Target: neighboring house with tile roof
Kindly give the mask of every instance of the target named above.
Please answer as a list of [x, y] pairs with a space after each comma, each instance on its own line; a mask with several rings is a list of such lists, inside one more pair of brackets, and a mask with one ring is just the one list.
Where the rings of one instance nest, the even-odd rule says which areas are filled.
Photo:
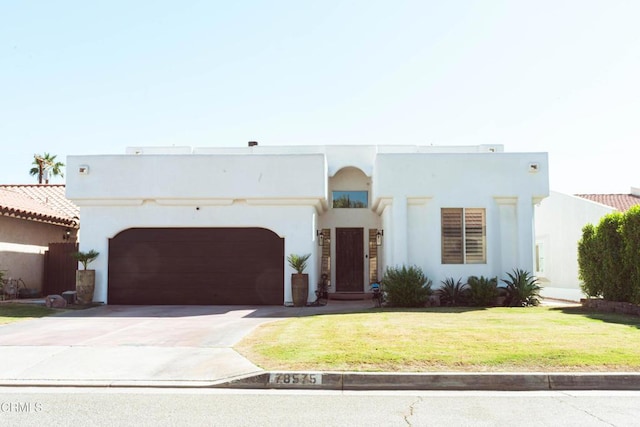
[[584, 296], [580, 289], [580, 281], [578, 275], [578, 260], [577, 245], [582, 236], [582, 228], [587, 224], [598, 224], [601, 218], [607, 214], [617, 211], [624, 212], [632, 206], [640, 203], [640, 188], [632, 187], [629, 194], [584, 194], [570, 195], [552, 191], [549, 197], [545, 199], [536, 207], [535, 220], [536, 239], [535, 260], [535, 273], [544, 287], [542, 294], [548, 297], [572, 300], [578, 300]]
[[631, 194], [576, 194], [577, 197], [583, 198], [615, 209], [622, 212], [626, 211], [635, 205], [640, 204], [640, 189], [636, 188], [631, 188]]
[[79, 225], [79, 208], [65, 197], [65, 185], [0, 185], [0, 270], [5, 271], [5, 278], [21, 278], [29, 289], [43, 290], [45, 254], [51, 243], [75, 242]]

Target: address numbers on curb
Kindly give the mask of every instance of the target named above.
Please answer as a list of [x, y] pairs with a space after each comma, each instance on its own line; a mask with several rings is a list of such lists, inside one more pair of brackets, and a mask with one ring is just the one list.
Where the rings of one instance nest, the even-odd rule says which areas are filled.
[[270, 373], [269, 382], [271, 384], [298, 385], [322, 385], [322, 373], [306, 373], [308, 374], [300, 373]]

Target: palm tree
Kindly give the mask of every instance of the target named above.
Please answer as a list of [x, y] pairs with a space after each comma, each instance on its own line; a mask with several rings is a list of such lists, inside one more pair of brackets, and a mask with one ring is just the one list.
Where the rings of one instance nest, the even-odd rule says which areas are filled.
[[56, 162], [57, 155], [51, 155], [45, 152], [44, 155], [34, 154], [34, 158], [33, 165], [36, 165], [30, 169], [30, 175], [34, 176], [38, 175], [38, 183], [42, 185], [43, 176], [45, 180], [45, 184], [49, 184], [49, 175], [64, 177], [62, 170], [65, 164], [61, 162]]

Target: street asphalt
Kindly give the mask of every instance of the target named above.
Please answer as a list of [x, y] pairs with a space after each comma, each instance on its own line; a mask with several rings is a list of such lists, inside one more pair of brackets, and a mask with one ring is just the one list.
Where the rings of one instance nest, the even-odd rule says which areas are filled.
[[18, 322], [0, 326], [0, 386], [49, 386], [212, 387], [371, 390], [563, 390], [640, 390], [640, 373], [368, 373], [346, 372], [265, 372], [235, 351], [232, 347], [259, 325], [284, 318], [327, 313], [351, 312], [371, 308], [371, 301], [332, 301], [325, 307], [242, 306], [102, 306], [81, 310], [73, 310], [52, 316]]

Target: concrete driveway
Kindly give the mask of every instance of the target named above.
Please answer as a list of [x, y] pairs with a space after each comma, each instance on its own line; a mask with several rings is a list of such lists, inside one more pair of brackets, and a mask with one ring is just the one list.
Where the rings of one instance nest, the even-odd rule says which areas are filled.
[[328, 306], [292, 308], [277, 306], [258, 307], [240, 306], [106, 306], [67, 312], [58, 315], [0, 326], [0, 384], [50, 384], [133, 385], [166, 383], [170, 385], [202, 383], [204, 385], [223, 382], [234, 377], [260, 372], [259, 368], [233, 350], [233, 346], [260, 324], [285, 318], [323, 313], [355, 311], [372, 306], [370, 301], [331, 301]]

